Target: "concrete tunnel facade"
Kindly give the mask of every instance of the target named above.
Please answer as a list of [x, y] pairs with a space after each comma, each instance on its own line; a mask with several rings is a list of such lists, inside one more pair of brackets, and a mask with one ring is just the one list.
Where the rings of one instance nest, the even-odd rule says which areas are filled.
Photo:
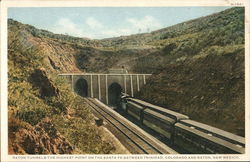
[[108, 105], [113, 104], [115, 98], [113, 95], [120, 92], [120, 91], [127, 94], [131, 95], [133, 97], [136, 92], [140, 91], [142, 87], [146, 84], [147, 79], [152, 75], [150, 74], [108, 74], [86, 73], [69, 73], [67, 74], [60, 74], [60, 76], [62, 76], [68, 80], [70, 82], [72, 91], [73, 91], [80, 95], [84, 97], [91, 97], [99, 99], [99, 100]]

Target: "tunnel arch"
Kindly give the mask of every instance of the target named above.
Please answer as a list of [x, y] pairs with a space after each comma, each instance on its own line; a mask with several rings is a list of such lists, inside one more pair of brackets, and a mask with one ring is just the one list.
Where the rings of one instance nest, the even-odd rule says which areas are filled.
[[108, 88], [108, 101], [109, 105], [114, 106], [118, 106], [119, 102], [119, 99], [122, 92], [122, 87], [117, 83], [115, 82], [111, 84]]
[[88, 95], [88, 85], [87, 81], [83, 78], [81, 78], [77, 80], [74, 87], [74, 92], [83, 97], [89, 96]]

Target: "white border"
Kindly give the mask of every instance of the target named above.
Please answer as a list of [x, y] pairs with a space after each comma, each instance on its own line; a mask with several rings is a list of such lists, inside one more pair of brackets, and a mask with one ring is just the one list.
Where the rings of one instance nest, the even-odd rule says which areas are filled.
[[[0, 70], [1, 78], [1, 128], [1, 160], [4, 161], [76, 161], [136, 161], [137, 158], [141, 161], [217, 161], [246, 161], [250, 160], [250, 149], [249, 145], [250, 133], [250, 126], [249, 122], [250, 118], [249, 109], [250, 104], [249, 101], [250, 96], [249, 92], [250, 88], [249, 53], [249, 36], [250, 30], [249, 26], [250, 22], [249, 18], [250, 14], [249, 8], [250, 4], [250, 0], [215, 0], [211, 1], [207, 0], [177, 0], [173, 1], [167, 0], [60, 0], [35, 0], [31, 1], [15, 0], [2, 0], [0, 9], [1, 15], [1, 66]], [[8, 7], [92, 7], [145, 7], [149, 6], [153, 7], [174, 6], [245, 6], [245, 70], [245, 101], [246, 109], [245, 113], [246, 125], [246, 153], [242, 155], [156, 155], [85, 155], [8, 155], [8, 148], [7, 144], [8, 140], [7, 117], [7, 103], [8, 99], [7, 88], [7, 11]]]

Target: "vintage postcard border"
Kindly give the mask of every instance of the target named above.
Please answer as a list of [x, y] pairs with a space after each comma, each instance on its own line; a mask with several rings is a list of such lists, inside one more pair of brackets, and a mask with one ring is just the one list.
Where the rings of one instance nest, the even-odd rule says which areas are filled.
[[[249, 114], [250, 105], [249, 101], [250, 95], [250, 81], [249, 60], [250, 62], [249, 53], [249, 35], [250, 31], [249, 27], [250, 21], [249, 0], [216, 0], [212, 1], [206, 0], [178, 0], [174, 1], [166, 0], [159, 0], [155, 1], [147, 0], [128, 1], [120, 0], [80, 0], [76, 1], [64, 0], [59, 1], [55, 0], [46, 1], [42, 0], [27, 1], [9, 0], [10, 1], [5, 0], [1, 2], [1, 157], [2, 161], [49, 161], [47, 160], [56, 161], [237, 161], [250, 160], [250, 123], [249, 125], [250, 117], [250, 112]], [[168, 6], [238, 6], [245, 7], [245, 111], [246, 135], [245, 133], [246, 141], [246, 153], [243, 155], [156, 155], [92, 155], [9, 155], [7, 150], [8, 134], [7, 110], [8, 108], [7, 104], [8, 100], [7, 96], [7, 68], [7, 11], [9, 7], [77, 7], [83, 7], [91, 6], [100, 7], [104, 7], [108, 6], [115, 7], [121, 6], [128, 7], [126, 6], [134, 7], [161, 6], [159, 7]]]

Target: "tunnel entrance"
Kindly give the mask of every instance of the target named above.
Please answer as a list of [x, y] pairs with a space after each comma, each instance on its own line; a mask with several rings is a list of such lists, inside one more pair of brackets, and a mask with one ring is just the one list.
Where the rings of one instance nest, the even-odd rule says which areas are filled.
[[122, 90], [122, 87], [117, 83], [113, 83], [109, 86], [108, 91], [108, 101], [109, 105], [114, 106], [118, 106], [119, 102], [119, 98], [121, 94]]
[[79, 95], [83, 97], [89, 96], [88, 95], [88, 85], [86, 80], [82, 78], [81, 78], [79, 79], [78, 79], [74, 87], [74, 91]]

